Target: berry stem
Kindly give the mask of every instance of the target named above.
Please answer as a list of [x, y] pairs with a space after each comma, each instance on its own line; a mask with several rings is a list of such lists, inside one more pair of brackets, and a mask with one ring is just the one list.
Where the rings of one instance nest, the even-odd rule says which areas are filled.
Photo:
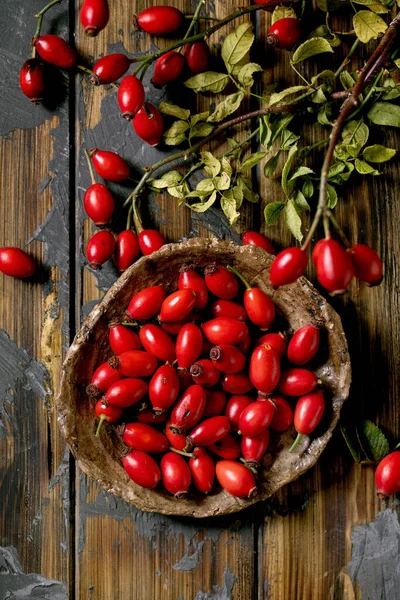
[[225, 268], [227, 268], [227, 270], [234, 274], [245, 286], [247, 290], [251, 289], [251, 287], [247, 280], [233, 267], [229, 265]]
[[289, 450], [290, 453], [292, 453], [298, 445], [302, 439], [304, 434], [298, 433], [292, 445]]
[[84, 150], [84, 154], [87, 160], [89, 170], [91, 178], [92, 184], [93, 184], [97, 183], [95, 173], [92, 162], [90, 156], [89, 152], [86, 148]]
[[100, 430], [104, 421], [106, 420], [106, 416], [103, 414], [102, 416], [101, 414], [99, 421], [97, 429], [95, 435], [97, 437], [99, 437], [100, 433]]
[[194, 14], [187, 30], [183, 39], [184, 41], [188, 38], [190, 33], [191, 33], [199, 19], [200, 12], [202, 8], [205, 3], [205, 0], [199, 0], [199, 1]]
[[[43, 7], [38, 13], [34, 15], [37, 20], [37, 25], [35, 33], [33, 38], [34, 40], [38, 37], [40, 36], [41, 28], [44, 14], [53, 6], [62, 2], [64, 0], [52, 0], [52, 1]], [[32, 43], [32, 58], [34, 58], [36, 53], [34, 45]]]
[[195, 457], [194, 454], [183, 451], [172, 447], [170, 447], [169, 450], [181, 455], [189, 458], [193, 458]]

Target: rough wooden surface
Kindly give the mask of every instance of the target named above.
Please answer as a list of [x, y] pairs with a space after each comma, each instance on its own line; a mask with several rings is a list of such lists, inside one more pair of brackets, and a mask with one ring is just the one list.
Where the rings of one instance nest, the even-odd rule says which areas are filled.
[[[95, 278], [85, 267], [80, 247], [92, 230], [81, 212], [82, 191], [90, 181], [80, 147], [81, 143], [119, 151], [135, 166], [147, 164], [156, 154], [137, 144], [131, 127], [119, 118], [114, 94], [64, 76], [58, 82], [59, 95], [48, 108], [31, 107], [18, 91], [17, 79], [20, 66], [29, 54], [29, 42], [35, 27], [33, 16], [45, 2], [39, 1], [3, 0], [0, 58], [4, 80], [0, 95], [0, 190], [0, 244], [24, 245], [32, 236], [46, 244], [31, 242], [32, 253], [44, 260], [38, 283], [28, 284], [0, 276], [0, 448], [1, 454], [0, 507], [0, 600], [32, 596], [74, 600], [151, 600], [326, 600], [397, 600], [400, 596], [398, 552], [400, 533], [395, 500], [383, 511], [375, 496], [372, 466], [355, 466], [337, 432], [315, 467], [267, 501], [239, 514], [201, 521], [143, 513], [102, 490], [73, 467], [55, 422], [52, 391], [60, 374], [61, 355], [84, 317], [116, 277], [108, 267]], [[383, 285], [373, 289], [353, 284], [348, 295], [333, 302], [343, 321], [352, 354], [353, 384], [346, 411], [376, 420], [387, 432], [392, 445], [399, 440], [399, 271], [397, 262], [400, 246], [399, 162], [391, 161], [381, 177], [354, 181], [346, 190], [335, 212], [352, 240], [373, 244], [384, 258], [386, 271]], [[95, 39], [85, 39], [77, 22], [78, 2], [60, 3], [44, 21], [44, 30], [70, 35], [84, 56], [95, 58], [108, 51], [142, 52], [149, 46], [147, 38], [132, 31], [131, 15], [147, 6], [164, 2], [113, 0], [109, 27]], [[233, 233], [215, 211], [194, 217], [168, 197], [160, 196], [145, 211], [146, 222], [157, 224], [171, 242], [190, 235], [230, 237], [237, 241], [242, 230], [262, 227], [262, 204], [247, 208]], [[257, 50], [265, 71], [263, 85], [273, 82], [288, 85], [297, 81], [284, 52], [268, 59], [261, 43]], [[259, 181], [263, 202], [281, 199], [279, 183]], [[237, 5], [234, 1], [206, 2], [207, 11], [220, 17]], [[378, 141], [396, 149], [400, 137], [389, 127], [378, 134]], [[291, 241], [285, 230], [277, 228], [268, 232], [280, 248]], [[271, 17], [262, 13], [253, 19], [259, 35], [265, 32]], [[187, 13], [193, 13], [195, 1], [170, 0]], [[308, 139], [315, 140], [323, 136], [323, 130], [307, 128]], [[125, 198], [130, 187], [112, 186], [118, 197]], [[157, 103], [165, 92], [150, 92]], [[206, 108], [210, 102], [205, 96], [198, 105]], [[228, 29], [213, 38], [216, 45]], [[359, 54], [354, 66], [363, 64]], [[315, 64], [307, 66], [312, 76]]]

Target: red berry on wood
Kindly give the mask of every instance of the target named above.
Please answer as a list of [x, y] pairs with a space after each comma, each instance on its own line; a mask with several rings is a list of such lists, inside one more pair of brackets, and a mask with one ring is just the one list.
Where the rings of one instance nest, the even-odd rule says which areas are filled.
[[185, 392], [174, 407], [171, 413], [170, 426], [169, 424], [170, 429], [179, 433], [182, 433], [191, 428], [199, 421], [202, 416], [206, 402], [206, 395], [202, 386], [198, 385], [191, 385]]
[[247, 436], [253, 436], [257, 435], [266, 429], [271, 424], [275, 410], [274, 403], [267, 399], [262, 401], [250, 403], [242, 412], [240, 416], [238, 425], [240, 433]]
[[94, 74], [90, 78], [91, 82], [97, 85], [107, 85], [115, 82], [123, 76], [129, 69], [131, 62], [129, 58], [125, 54], [119, 53], [112, 53], [100, 58], [95, 64], [92, 69]]
[[87, 386], [86, 391], [89, 397], [97, 397], [108, 390], [109, 387], [114, 383], [120, 380], [122, 376], [118, 370], [108, 364], [108, 362], [104, 362], [96, 369], [92, 376], [91, 383]]
[[109, 189], [104, 185], [100, 183], [95, 183], [90, 185], [85, 192], [83, 202], [85, 211], [88, 217], [93, 221], [95, 225], [99, 227], [107, 225], [113, 215], [115, 206], [113, 196]]
[[383, 267], [382, 262], [377, 252], [372, 248], [363, 244], [356, 244], [347, 251], [351, 258], [354, 268], [355, 277], [370, 284], [372, 286], [377, 285], [382, 281], [383, 273]]
[[209, 356], [216, 368], [223, 373], [235, 373], [240, 371], [245, 367], [246, 361], [246, 357], [239, 349], [232, 345], [226, 344], [221, 344], [212, 348], [211, 348]]
[[129, 268], [136, 260], [139, 256], [140, 250], [136, 234], [131, 230], [126, 230], [119, 233], [117, 237], [114, 258], [114, 262], [116, 267], [119, 272], [122, 272]]
[[159, 317], [161, 322], [177, 322], [184, 319], [192, 310], [195, 305], [196, 296], [192, 289], [186, 289], [182, 290], [179, 290], [166, 297], [161, 307]]
[[162, 87], [168, 83], [174, 81], [179, 78], [182, 73], [185, 66], [185, 58], [180, 52], [170, 51], [159, 58], [156, 62], [152, 82], [156, 86]]
[[288, 17], [277, 20], [274, 24], [272, 24], [268, 31], [267, 43], [282, 49], [291, 49], [298, 41], [302, 33], [302, 25], [299, 19]]
[[285, 353], [287, 345], [285, 337], [280, 333], [267, 333], [262, 336], [256, 343], [256, 347], [264, 344], [269, 345], [275, 350], [281, 359]]
[[252, 245], [257, 246], [263, 249], [270, 254], [275, 255], [275, 250], [273, 245], [269, 239], [261, 233], [254, 231], [249, 231], [244, 234], [242, 238], [242, 245]]
[[375, 481], [378, 495], [382, 498], [386, 498], [400, 491], [400, 451], [394, 451], [381, 460], [375, 472]]
[[247, 319], [247, 314], [244, 308], [241, 304], [228, 300], [219, 299], [214, 302], [211, 307], [211, 313], [213, 317], [228, 317], [244, 321]]
[[33, 44], [38, 54], [43, 60], [60, 68], [67, 69], [74, 67], [77, 62], [77, 57], [76, 53], [68, 43], [57, 35], [49, 34], [46, 35], [42, 35], [33, 40]]
[[127, 75], [121, 82], [118, 89], [118, 103], [123, 117], [128, 120], [132, 120], [142, 107], [145, 100], [145, 91], [142, 82], [134, 75]]
[[249, 436], [243, 435], [241, 442], [241, 452], [246, 462], [249, 466], [257, 466], [261, 459], [264, 455], [268, 447], [270, 437], [270, 433], [268, 429], [267, 429], [254, 436]]
[[124, 326], [115, 322], [109, 324], [109, 341], [111, 348], [116, 355], [119, 355], [127, 351], [134, 350], [140, 350], [141, 346], [139, 338], [136, 332], [132, 330], [132, 328]]
[[186, 323], [180, 330], [176, 340], [176, 354], [178, 365], [182, 369], [189, 369], [192, 364], [198, 359], [202, 351], [203, 337], [201, 330], [197, 325], [190, 323]]
[[148, 377], [152, 375], [156, 369], [158, 364], [157, 359], [153, 354], [139, 350], [129, 350], [117, 356], [111, 357], [109, 360], [109, 364], [118, 370], [124, 377]]
[[303, 435], [308, 435], [313, 432], [319, 423], [323, 415], [325, 408], [325, 403], [322, 391], [318, 390], [311, 393], [303, 395], [297, 402], [294, 413], [294, 426], [298, 434], [294, 442], [289, 451], [292, 452], [300, 441]]
[[176, 369], [169, 364], [161, 365], [154, 374], [149, 385], [149, 398], [155, 412], [158, 413], [165, 411], [171, 407], [175, 402], [178, 396], [180, 387], [179, 380]]
[[159, 231], [155, 230], [147, 229], [140, 232], [138, 236], [138, 240], [141, 251], [143, 255], [147, 256], [158, 250], [166, 244], [165, 239], [163, 235]]
[[279, 356], [275, 350], [269, 345], [264, 344], [259, 346], [253, 351], [250, 361], [249, 374], [251, 382], [256, 389], [265, 394], [270, 394], [278, 384], [280, 377], [280, 361]]
[[0, 249], [0, 272], [15, 278], [25, 279], [30, 277], [36, 272], [36, 264], [33, 258], [24, 251], [15, 247], [4, 247]]
[[162, 114], [151, 104], [146, 102], [141, 109], [137, 112], [132, 121], [135, 132], [140, 138], [151, 146], [156, 146], [160, 140], [164, 129]]
[[115, 152], [95, 149], [90, 150], [90, 156], [94, 167], [98, 175], [102, 177], [103, 179], [116, 182], [124, 180], [128, 178], [130, 173], [130, 169], [126, 161]]
[[80, 20], [86, 34], [91, 37], [97, 36], [99, 32], [105, 28], [109, 19], [109, 8], [107, 0], [84, 0], [83, 4], [80, 11]]
[[202, 324], [202, 331], [206, 338], [212, 343], [217, 345], [222, 343], [236, 345], [240, 343], [247, 336], [248, 330], [247, 326], [241, 321], [228, 317], [218, 317]]
[[150, 453], [163, 453], [167, 451], [169, 446], [166, 436], [161, 432], [147, 424], [135, 422], [126, 424], [123, 429], [122, 440], [128, 447]]
[[153, 35], [164, 35], [172, 33], [179, 29], [183, 22], [184, 17], [181, 11], [171, 6], [152, 6], [139, 13], [136, 17], [137, 25], [144, 31]]
[[290, 247], [280, 252], [274, 260], [271, 266], [269, 275], [271, 284], [276, 287], [292, 283], [302, 276], [307, 266], [308, 260], [306, 252], [296, 247]]
[[133, 296], [129, 303], [126, 314], [134, 320], [144, 321], [152, 318], [157, 315], [166, 296], [166, 293], [163, 287], [156, 285], [158, 286], [150, 286], [142, 290]]
[[225, 392], [232, 394], [240, 394], [238, 395], [246, 394], [252, 390], [253, 386], [250, 380], [246, 371], [243, 371], [238, 373], [226, 374], [222, 379], [222, 387]]
[[239, 288], [239, 284], [237, 278], [229, 271], [224, 267], [219, 267], [212, 265], [205, 268], [205, 282], [209, 290], [217, 297], [227, 300], [233, 299], [237, 295]]
[[195, 308], [197, 310], [202, 310], [206, 305], [208, 301], [208, 290], [203, 277], [193, 269], [184, 267], [179, 273], [178, 282], [178, 290], [191, 289], [196, 293]]
[[354, 268], [350, 256], [339, 242], [335, 240], [329, 238], [319, 241], [314, 249], [312, 257], [316, 268], [317, 277], [320, 284], [333, 295], [343, 293], [349, 286], [354, 275]]
[[234, 496], [242, 498], [248, 498], [254, 496], [257, 491], [254, 476], [250, 470], [244, 465], [234, 461], [228, 460], [222, 460], [216, 463], [216, 476], [221, 486], [229, 493]]
[[192, 74], [195, 75], [207, 71], [208, 66], [210, 59], [210, 50], [208, 45], [205, 40], [201, 40], [196, 42], [190, 43], [185, 45], [183, 50], [186, 61], [189, 68]]
[[212, 458], [204, 448], [195, 448], [193, 452], [193, 456], [189, 461], [189, 466], [193, 482], [198, 491], [206, 494], [212, 490], [214, 484], [215, 472], [215, 466], [214, 461]]
[[283, 394], [289, 396], [301, 396], [313, 391], [318, 384], [318, 380], [314, 373], [306, 369], [300, 368], [290, 368], [282, 372], [278, 387], [279, 391]]
[[160, 361], [165, 362], [173, 363], [176, 357], [175, 354], [175, 345], [171, 337], [160, 326], [153, 324], [146, 324], [141, 329], [139, 333], [139, 337], [142, 345], [146, 351], [157, 357]]
[[162, 456], [160, 466], [162, 478], [162, 482], [166, 490], [172, 494], [177, 498], [181, 498], [186, 495], [191, 483], [191, 473], [188, 465], [182, 456], [174, 452], [168, 452]]
[[290, 362], [296, 365], [300, 366], [304, 365], [312, 359], [318, 351], [320, 340], [320, 332], [318, 326], [311, 323], [305, 325], [296, 331], [289, 343], [287, 351], [287, 355]]
[[95, 233], [90, 239], [86, 247], [85, 253], [90, 267], [93, 269], [98, 269], [111, 258], [114, 252], [116, 243], [114, 235], [108, 230], [103, 230]]
[[125, 408], [139, 402], [147, 392], [148, 386], [146, 382], [140, 379], [132, 378], [125, 378], [127, 379], [122, 379], [111, 385], [105, 394], [105, 398], [108, 404], [120, 408]]
[[156, 487], [161, 478], [161, 472], [155, 460], [148, 454], [139, 450], [133, 450], [122, 458], [122, 464], [127, 474], [134, 482], [142, 487], [152, 489]]
[[238, 442], [234, 436], [229, 433], [227, 435], [213, 444], [211, 444], [206, 448], [218, 456], [225, 459], [235, 460], [239, 457], [241, 453], [240, 446]]
[[44, 65], [39, 59], [28, 59], [23, 65], [20, 71], [20, 87], [25, 96], [34, 104], [38, 104], [42, 101], [45, 90], [44, 71]]

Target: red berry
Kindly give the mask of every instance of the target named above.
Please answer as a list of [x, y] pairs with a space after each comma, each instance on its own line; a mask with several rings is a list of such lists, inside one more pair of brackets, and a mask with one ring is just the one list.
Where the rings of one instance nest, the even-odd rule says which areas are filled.
[[155, 230], [148, 229], [140, 232], [138, 238], [139, 245], [143, 255], [147, 256], [158, 250], [166, 244], [165, 239], [159, 231]]
[[104, 85], [114, 83], [124, 75], [130, 67], [131, 61], [125, 54], [119, 53], [112, 53], [114, 54], [109, 54], [99, 59], [93, 67], [92, 70], [94, 74], [90, 78], [92, 83], [96, 85]]
[[247, 354], [249, 351], [252, 345], [252, 339], [250, 333], [247, 333], [247, 334], [243, 340], [238, 344], [238, 347], [242, 353]]
[[275, 250], [273, 245], [267, 237], [262, 234], [255, 231], [249, 231], [244, 234], [242, 238], [242, 245], [252, 245], [257, 246], [263, 249], [270, 254], [275, 255]]
[[139, 350], [131, 350], [125, 352], [118, 356], [111, 357], [109, 360], [110, 365], [115, 368], [125, 377], [148, 377], [152, 375], [157, 367], [157, 358], [152, 354]]
[[202, 386], [198, 385], [191, 385], [185, 392], [174, 407], [171, 413], [170, 426], [169, 424], [170, 429], [179, 433], [182, 433], [194, 426], [201, 419], [206, 403], [206, 395]]
[[44, 71], [44, 65], [39, 59], [28, 59], [23, 65], [20, 71], [20, 88], [27, 98], [34, 104], [38, 104], [42, 101], [45, 90]]
[[274, 403], [267, 399], [262, 401], [250, 403], [242, 412], [239, 418], [238, 426], [241, 434], [245, 436], [256, 436], [269, 427], [272, 421], [275, 410]]
[[155, 412], [157, 413], [165, 411], [171, 407], [177, 399], [179, 392], [179, 379], [175, 368], [169, 364], [165, 364], [158, 368], [151, 380], [149, 386], [149, 398]]
[[188, 66], [193, 75], [195, 75], [207, 71], [208, 66], [210, 58], [210, 50], [208, 45], [205, 40], [201, 40], [196, 42], [187, 44], [184, 47], [184, 54]]
[[167, 323], [159, 321], [160, 324], [163, 329], [168, 333], [172, 335], [177, 336], [184, 325], [190, 323], [192, 319], [191, 318], [192, 313], [190, 313], [186, 318], [180, 321], [176, 322]]
[[296, 331], [289, 343], [287, 351], [287, 355], [290, 362], [296, 365], [301, 366], [307, 363], [314, 357], [318, 350], [320, 341], [320, 332], [318, 326], [311, 323], [302, 327]]
[[204, 280], [195, 270], [191, 268], [183, 267], [179, 273], [178, 282], [178, 290], [191, 289], [196, 293], [195, 308], [197, 310], [202, 310], [206, 305], [208, 301], [208, 292], [207, 287]]
[[[171, 447], [179, 450], [184, 451], [187, 445], [186, 434], [184, 433], [179, 433], [174, 430], [174, 426], [170, 420], [166, 425], [165, 433]], [[172, 430], [171, 428], [172, 425]]]
[[308, 370], [300, 368], [291, 368], [282, 372], [278, 387], [279, 391], [283, 394], [289, 396], [301, 396], [314, 390], [318, 383], [318, 380], [314, 373]]
[[234, 345], [238, 344], [247, 336], [248, 330], [246, 325], [241, 321], [228, 317], [219, 317], [206, 322], [202, 326], [203, 333], [210, 342], [217, 345], [222, 343]]
[[229, 400], [225, 408], [224, 414], [229, 418], [232, 424], [232, 430], [237, 431], [240, 416], [243, 411], [253, 400], [250, 396], [244, 395], [233, 395]]
[[212, 348], [211, 348], [209, 356], [216, 368], [224, 373], [235, 373], [241, 371], [244, 367], [246, 363], [246, 357], [239, 349], [234, 346], [227, 344], [221, 344]]
[[139, 337], [142, 345], [146, 351], [157, 357], [160, 361], [165, 362], [173, 363], [175, 359], [175, 345], [171, 337], [160, 327], [154, 324], [146, 324], [141, 329], [139, 333]]
[[276, 351], [280, 359], [282, 358], [286, 351], [287, 344], [284, 336], [280, 333], [267, 333], [262, 336], [256, 343], [256, 347], [264, 344], [269, 345]]
[[335, 240], [327, 238], [318, 242], [314, 249], [312, 257], [316, 268], [317, 276], [319, 283], [333, 295], [343, 293], [349, 286], [354, 275], [354, 269], [352, 261], [349, 255], [341, 244]]
[[144, 31], [153, 35], [165, 35], [174, 32], [180, 28], [183, 22], [184, 17], [181, 11], [171, 6], [152, 6], [139, 13], [136, 18], [138, 26]]
[[269, 275], [271, 284], [276, 287], [292, 283], [302, 276], [307, 266], [308, 260], [307, 254], [299, 248], [295, 247], [290, 247], [280, 252], [274, 260], [271, 266]]
[[224, 416], [215, 416], [207, 419], [198, 424], [190, 433], [187, 437], [188, 443], [191, 446], [207, 446], [214, 443], [223, 438], [229, 433], [231, 427], [231, 423], [228, 417]]
[[192, 310], [194, 308], [196, 296], [192, 289], [185, 289], [183, 290], [179, 290], [166, 297], [161, 307], [159, 317], [161, 322], [177, 322], [184, 319]]
[[129, 327], [124, 326], [118, 323], [114, 322], [109, 324], [109, 341], [111, 348], [116, 355], [119, 355], [130, 350], [140, 350], [141, 346], [139, 338], [136, 332], [135, 332]]
[[103, 230], [95, 233], [90, 239], [86, 247], [85, 253], [90, 267], [93, 269], [98, 269], [111, 258], [114, 252], [116, 243], [114, 236], [109, 230]]
[[223, 413], [226, 402], [226, 395], [223, 391], [210, 390], [206, 390], [206, 405], [203, 413], [203, 417], [208, 417], [220, 415]]
[[108, 224], [114, 212], [114, 199], [112, 194], [108, 188], [104, 185], [99, 183], [95, 183], [90, 185], [85, 192], [83, 202], [86, 213], [96, 226], [103, 226]]
[[268, 31], [267, 43], [284, 49], [291, 49], [298, 41], [302, 33], [302, 25], [300, 19], [290, 18], [283, 18], [278, 20], [272, 25]]
[[237, 294], [239, 289], [239, 284], [237, 278], [227, 269], [223, 267], [219, 267], [212, 265], [205, 268], [205, 282], [209, 290], [217, 297], [227, 300], [234, 298]]
[[140, 110], [136, 114], [132, 122], [136, 133], [140, 138], [151, 146], [156, 146], [160, 141], [163, 131], [163, 119], [161, 113], [151, 104], [146, 102]]
[[216, 476], [221, 486], [229, 493], [234, 496], [242, 498], [248, 498], [254, 496], [257, 490], [254, 477], [251, 471], [244, 465], [231, 460], [222, 460], [216, 463]]
[[375, 472], [375, 480], [378, 496], [385, 498], [394, 494], [400, 491], [400, 451], [394, 451], [381, 460]]
[[116, 182], [124, 180], [128, 178], [130, 173], [129, 165], [117, 153], [109, 151], [95, 149], [91, 149], [90, 154], [93, 165], [98, 175], [102, 177], [103, 179]]
[[176, 354], [178, 365], [181, 369], [189, 369], [192, 364], [199, 358], [202, 350], [203, 338], [202, 333], [199, 327], [191, 323], [187, 323], [181, 328], [176, 341]]
[[301, 396], [297, 402], [294, 413], [294, 425], [297, 432], [303, 435], [308, 435], [317, 427], [323, 415], [325, 407], [324, 397], [322, 391], [318, 390], [317, 391]]
[[116, 382], [109, 387], [105, 394], [105, 397], [108, 404], [120, 408], [125, 408], [139, 402], [147, 392], [148, 386], [146, 382], [140, 379], [132, 378], [126, 378]]
[[228, 317], [243, 321], [247, 320], [247, 314], [243, 306], [238, 303], [232, 301], [220, 299], [214, 302], [211, 307], [211, 313], [213, 317]]
[[189, 466], [193, 482], [198, 491], [206, 494], [212, 490], [214, 484], [215, 470], [214, 461], [204, 448], [197, 448], [193, 450], [194, 457], [189, 460]]
[[178, 498], [184, 497], [186, 495], [191, 483], [191, 475], [189, 467], [182, 456], [174, 452], [168, 452], [162, 456], [160, 465], [162, 477], [162, 482], [166, 490]]
[[244, 305], [247, 313], [250, 320], [262, 330], [264, 329], [268, 329], [272, 323], [275, 317], [275, 307], [273, 301], [261, 290], [252, 286], [252, 288], [246, 289], [244, 293]]
[[100, 430], [104, 421], [111, 423], [118, 421], [121, 417], [123, 413], [122, 409], [110, 406], [105, 403], [103, 399], [101, 399], [96, 402], [95, 409], [95, 414], [99, 417], [99, 421], [95, 436], [98, 437], [100, 433]]
[[280, 377], [280, 361], [279, 356], [275, 350], [269, 345], [263, 344], [254, 350], [251, 357], [249, 371], [250, 380], [256, 389], [265, 394], [270, 394], [278, 384]]
[[228, 433], [227, 435], [213, 444], [210, 444], [207, 448], [212, 452], [221, 458], [233, 460], [239, 458], [241, 452], [239, 443], [237, 441], [234, 436]]
[[122, 464], [129, 477], [137, 484], [143, 487], [152, 489], [156, 487], [161, 478], [160, 470], [157, 464], [153, 458], [145, 452], [138, 450], [133, 450], [122, 458]]
[[211, 387], [217, 384], [220, 378], [220, 371], [216, 368], [211, 360], [207, 359], [200, 359], [190, 367], [190, 373], [195, 383], [208, 387]]
[[242, 372], [224, 375], [222, 382], [222, 387], [225, 392], [232, 394], [246, 394], [254, 388], [248, 376], [246, 371], [242, 371]]
[[355, 277], [372, 285], [377, 285], [382, 281], [383, 273], [383, 268], [381, 260], [375, 250], [364, 244], [356, 244], [347, 251], [351, 258], [354, 267]]
[[33, 44], [38, 54], [43, 60], [60, 68], [67, 69], [74, 67], [77, 61], [77, 56], [75, 52], [66, 41], [56, 35], [50, 34], [42, 35], [33, 40]]
[[15, 247], [4, 247], [0, 249], [0, 272], [12, 277], [24, 279], [32, 276], [36, 270], [36, 264], [33, 258], [24, 251]]
[[134, 75], [127, 75], [121, 82], [118, 89], [118, 104], [124, 118], [128, 120], [132, 120], [142, 107], [145, 100], [145, 91], [142, 82]]
[[157, 414], [153, 412], [151, 408], [146, 408], [138, 412], [137, 418], [139, 422], [149, 424], [155, 424], [164, 422], [168, 419], [168, 415], [165, 413]]
[[270, 434], [268, 428], [257, 435], [253, 436], [249, 436], [243, 435], [241, 442], [241, 452], [247, 464], [257, 466], [259, 462], [264, 455], [267, 449], [269, 442]]
[[174, 81], [179, 78], [182, 73], [185, 66], [185, 58], [180, 52], [170, 51], [160, 57], [156, 62], [152, 82], [156, 86], [162, 87], [168, 83]]
[[163, 287], [159, 286], [151, 286], [142, 290], [133, 296], [127, 308], [127, 315], [134, 320], [144, 321], [148, 320], [157, 315], [166, 296], [166, 293]]
[[84, 0], [83, 4], [80, 11], [80, 21], [85, 30], [85, 32], [88, 36], [93, 37], [97, 36], [99, 32], [105, 28], [109, 19], [109, 9], [107, 0]]
[[140, 251], [136, 234], [131, 230], [126, 230], [119, 233], [117, 237], [114, 258], [114, 262], [116, 267], [119, 272], [123, 272], [131, 266], [135, 262], [139, 255]]
[[283, 396], [274, 395], [270, 397], [275, 405], [275, 411], [270, 427], [278, 431], [285, 431], [290, 428], [293, 424], [293, 411], [291, 406], [287, 400]]
[[104, 362], [98, 367], [93, 374], [90, 384], [87, 386], [86, 391], [89, 397], [97, 397], [101, 394], [107, 391], [110, 386], [114, 383], [120, 380], [122, 376], [117, 370], [108, 364], [108, 362]]
[[150, 453], [163, 453], [167, 451], [169, 446], [168, 441], [164, 434], [156, 429], [146, 424], [134, 422], [126, 424], [123, 431], [122, 438], [123, 441], [128, 447]]

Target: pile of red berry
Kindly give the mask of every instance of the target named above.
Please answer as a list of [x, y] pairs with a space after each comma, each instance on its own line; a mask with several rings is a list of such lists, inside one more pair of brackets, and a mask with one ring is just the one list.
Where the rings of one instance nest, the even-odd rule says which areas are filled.
[[[96, 399], [95, 412], [100, 418], [97, 435], [104, 420], [113, 423], [124, 419], [118, 430], [127, 449], [121, 461], [130, 479], [143, 487], [154, 488], [161, 482], [166, 490], [178, 497], [185, 495], [192, 484], [199, 492], [208, 493], [215, 488], [215, 477], [220, 486], [234, 496], [247, 498], [255, 494], [257, 489], [256, 474], [268, 447], [271, 429], [277, 435], [294, 425], [298, 434], [291, 451], [302, 437], [313, 432], [323, 416], [325, 403], [316, 375], [307, 367], [319, 350], [320, 332], [317, 325], [309, 322], [296, 331], [287, 344], [289, 334], [270, 331], [276, 316], [274, 303], [264, 291], [249, 284], [236, 269], [213, 264], [206, 267], [203, 273], [191, 266], [181, 268], [176, 290], [168, 295], [163, 287], [156, 285], [144, 289], [133, 296], [126, 310], [126, 323], [109, 323], [109, 344], [114, 355], [97, 368], [87, 389], [88, 397]], [[240, 281], [245, 285], [244, 293], [239, 295]]]

